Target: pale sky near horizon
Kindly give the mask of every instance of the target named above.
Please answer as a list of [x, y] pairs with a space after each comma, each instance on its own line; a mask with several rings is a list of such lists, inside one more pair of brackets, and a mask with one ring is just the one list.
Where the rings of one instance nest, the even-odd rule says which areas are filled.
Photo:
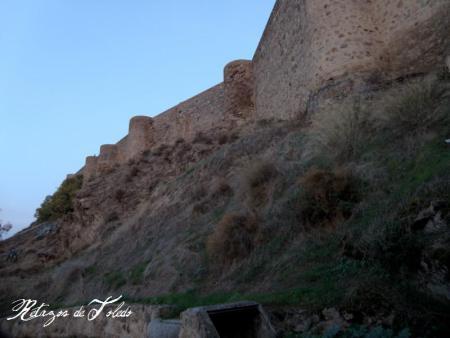
[[130, 117], [137, 115], [155, 115], [222, 81], [224, 64], [236, 59], [251, 59], [276, 0], [194, 0], [188, 1], [172, 0], [0, 0], [0, 149], [0, 220], [12, 222], [15, 232], [27, 226], [34, 218], [34, 212], [46, 196], [53, 193], [68, 173], [73, 173], [83, 166], [86, 155], [97, 154], [101, 144], [114, 143], [126, 135]]

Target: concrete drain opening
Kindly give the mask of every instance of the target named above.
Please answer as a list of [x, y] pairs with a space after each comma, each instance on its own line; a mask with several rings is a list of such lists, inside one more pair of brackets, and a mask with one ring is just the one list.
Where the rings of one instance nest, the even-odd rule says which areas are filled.
[[223, 304], [189, 309], [182, 313], [181, 318], [182, 324], [179, 338], [190, 338], [194, 337], [199, 338], [274, 338], [276, 335], [267, 315], [260, 304], [253, 302], [240, 302], [231, 304]]
[[259, 310], [257, 305], [251, 305], [234, 308], [207, 311], [210, 318], [220, 337], [223, 338], [258, 338], [258, 333], [260, 325], [260, 317]]

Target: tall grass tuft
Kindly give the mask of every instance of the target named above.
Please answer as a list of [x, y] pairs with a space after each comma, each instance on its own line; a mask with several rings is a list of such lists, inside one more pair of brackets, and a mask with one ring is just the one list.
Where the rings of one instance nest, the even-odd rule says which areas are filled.
[[234, 262], [248, 256], [253, 250], [256, 244], [256, 240], [258, 229], [256, 219], [252, 216], [236, 214], [225, 214], [217, 225], [213, 233], [208, 237], [207, 244], [207, 249], [208, 255], [212, 261], [222, 266], [230, 265]]

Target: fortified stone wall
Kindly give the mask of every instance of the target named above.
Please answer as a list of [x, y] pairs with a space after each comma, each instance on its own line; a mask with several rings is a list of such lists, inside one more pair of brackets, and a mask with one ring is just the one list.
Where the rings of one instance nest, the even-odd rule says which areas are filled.
[[86, 159], [84, 170], [83, 169], [84, 180], [89, 180], [91, 177], [95, 176], [97, 169], [97, 162], [98, 158], [95, 156], [87, 156]]
[[180, 104], [153, 118], [140, 116], [131, 119], [128, 135], [117, 144], [102, 146], [99, 157], [87, 157], [84, 173], [87, 179], [138, 156], [143, 152], [159, 144], [170, 144], [181, 138], [190, 141], [200, 132], [218, 129], [232, 129], [246, 120], [275, 118], [280, 119], [292, 119], [303, 115], [321, 99], [366, 88], [367, 84], [386, 81], [405, 76], [428, 72], [435, 67], [449, 62], [447, 57], [450, 53], [450, 0], [278, 0], [276, 4], [252, 61], [240, 60], [229, 63], [224, 70], [224, 82]]
[[235, 117], [251, 118], [254, 110], [254, 89], [253, 66], [252, 61], [244, 60], [238, 60], [230, 63], [224, 68], [224, 85], [226, 110]]
[[106, 172], [112, 169], [117, 162], [118, 164], [120, 160], [119, 153], [119, 149], [117, 145], [113, 144], [108, 144], [106, 145], [102, 145], [100, 149], [100, 153], [97, 160], [97, 166], [96, 170], [99, 172]]
[[398, 77], [405, 74], [418, 73], [429, 71], [434, 66], [443, 64], [444, 57], [450, 53], [450, 0], [375, 0], [372, 5], [372, 9], [377, 25], [382, 33], [382, 38], [384, 45], [384, 49], [378, 51], [378, 56], [385, 56], [386, 61], [384, 70], [387, 76]]
[[252, 62], [248, 60], [239, 60], [231, 63], [225, 68], [224, 73], [225, 82], [217, 85], [190, 99], [185, 101], [153, 118], [144, 116], [133, 117], [130, 121], [128, 135], [115, 145], [101, 145], [99, 157], [92, 156], [86, 157], [86, 163], [83, 171], [86, 182], [98, 173], [106, 172], [114, 167], [137, 157], [145, 151], [160, 144], [172, 144], [178, 139], [182, 138], [187, 141], [192, 141], [199, 132], [224, 129], [229, 130], [237, 126], [253, 115], [254, 106], [253, 99], [253, 87]]
[[131, 119], [129, 125], [129, 132], [126, 141], [125, 150], [124, 147], [119, 147], [120, 159], [126, 161], [131, 159], [139, 155], [143, 152], [148, 149], [153, 145], [154, 141], [154, 131], [153, 120], [151, 117], [143, 116], [136, 116]]
[[405, 75], [424, 72], [441, 63], [449, 50], [450, 0], [282, 0], [278, 0], [254, 57], [253, 68], [255, 84], [256, 118], [269, 118], [273, 117], [289, 119], [305, 113], [307, 109], [310, 97], [323, 87], [335, 85], [342, 79], [355, 79], [355, 87], [365, 82], [387, 80]]
[[159, 115], [154, 118], [155, 134], [155, 139], [160, 143], [170, 144], [175, 142], [178, 138], [182, 138], [188, 141], [192, 140], [195, 136], [197, 132], [204, 131], [214, 128], [225, 127], [232, 123], [233, 119], [225, 105], [225, 101], [224, 84], [219, 84], [204, 92], [188, 100], [183, 102]]

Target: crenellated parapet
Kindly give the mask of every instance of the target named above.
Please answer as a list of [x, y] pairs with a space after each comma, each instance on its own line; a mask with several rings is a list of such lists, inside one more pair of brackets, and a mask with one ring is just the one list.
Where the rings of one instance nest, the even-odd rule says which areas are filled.
[[224, 69], [224, 85], [225, 103], [227, 111], [233, 115], [239, 117], [248, 117], [254, 109], [254, 88], [253, 65], [252, 60], [236, 60], [226, 65]]

